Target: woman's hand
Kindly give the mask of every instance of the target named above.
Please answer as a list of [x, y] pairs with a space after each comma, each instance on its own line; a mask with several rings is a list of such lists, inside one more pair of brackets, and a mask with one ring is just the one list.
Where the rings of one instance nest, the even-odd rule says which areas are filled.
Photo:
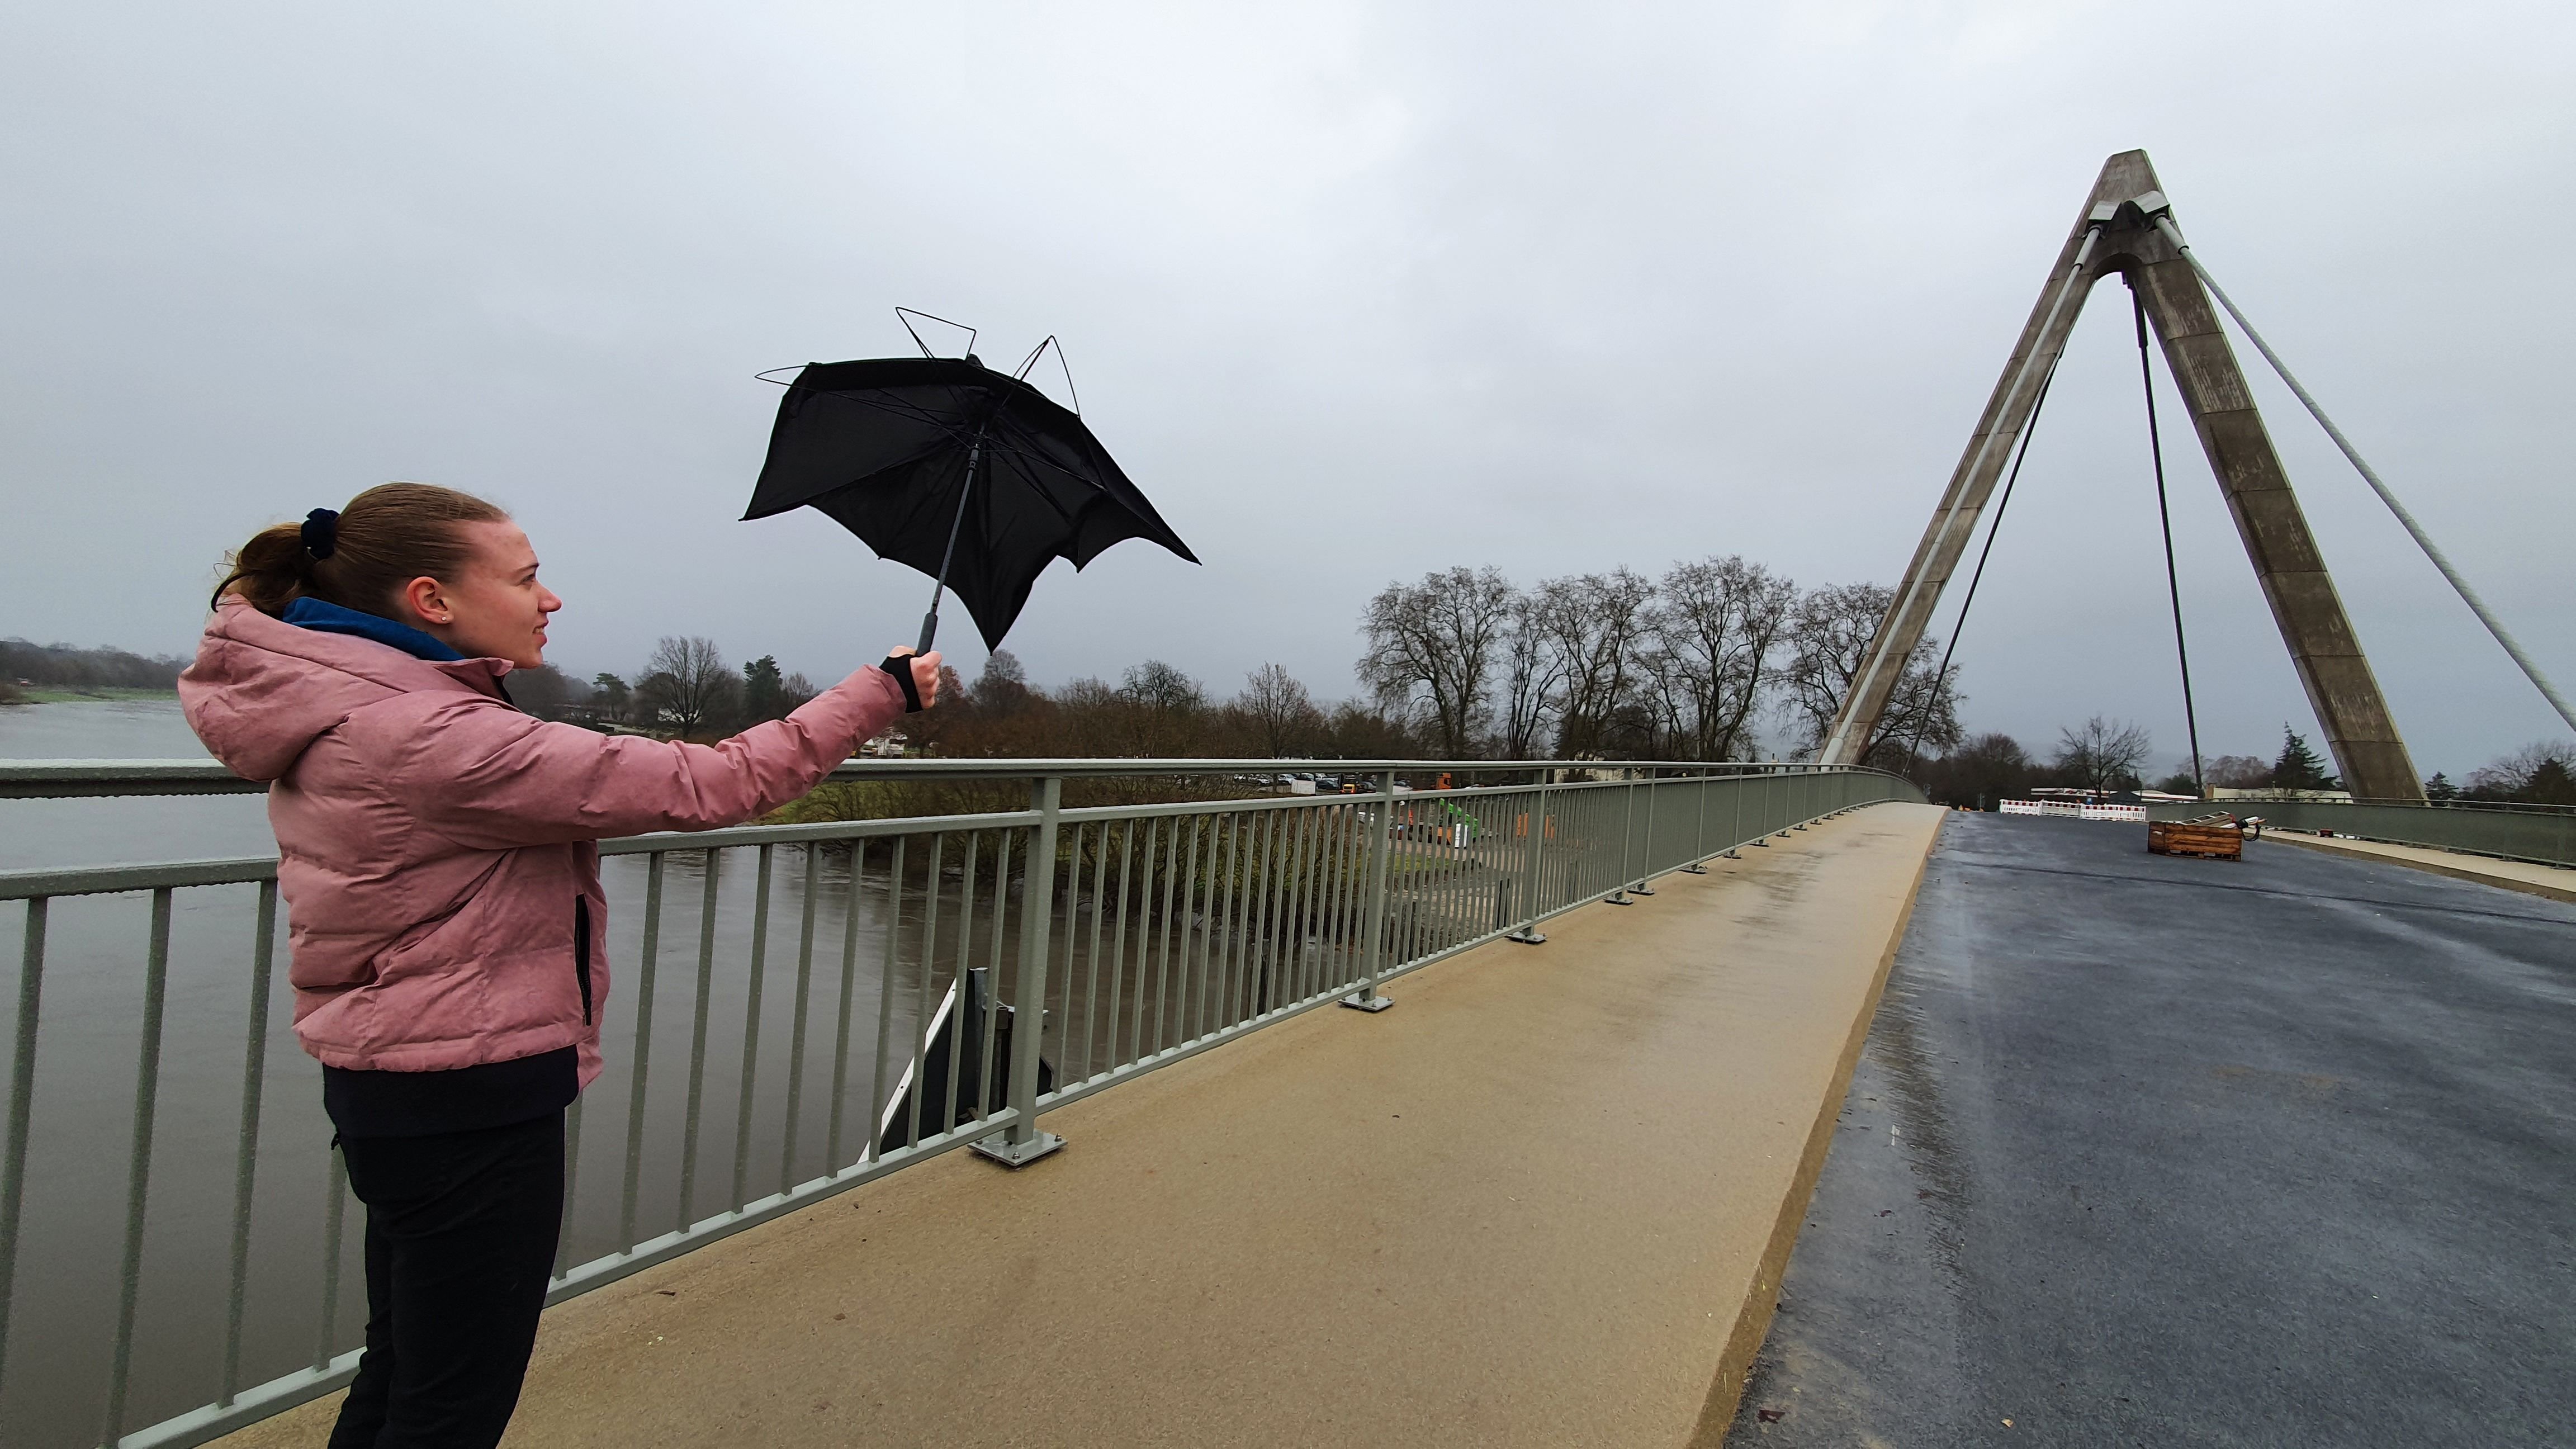
[[928, 709], [936, 705], [942, 656], [937, 650], [922, 655], [909, 645], [891, 649], [887, 657], [889, 664], [897, 660], [908, 660], [914, 688], [922, 709]]

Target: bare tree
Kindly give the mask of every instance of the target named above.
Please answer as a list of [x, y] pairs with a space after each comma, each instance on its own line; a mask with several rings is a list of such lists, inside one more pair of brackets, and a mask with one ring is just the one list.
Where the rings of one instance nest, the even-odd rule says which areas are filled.
[[1675, 565], [1662, 580], [1658, 601], [1647, 617], [1652, 641], [1644, 662], [1655, 686], [1654, 700], [1676, 755], [1699, 760], [1730, 759], [1751, 749], [1751, 721], [1775, 672], [1775, 656], [1783, 645], [1799, 596], [1793, 582], [1737, 555]]
[[1989, 732], [1966, 740], [1940, 758], [1925, 761], [1921, 781], [1934, 803], [1987, 808], [1993, 803], [2028, 789], [2039, 769], [2016, 739], [2002, 732]]
[[698, 732], [727, 711], [738, 681], [713, 641], [701, 636], [663, 636], [647, 662], [645, 676], [636, 690], [643, 717], [684, 734]]
[[1009, 650], [997, 649], [990, 653], [971, 691], [971, 705], [979, 711], [999, 716], [1007, 716], [1025, 709], [1033, 696], [1022, 663]]
[[2209, 787], [2256, 788], [2268, 783], [2271, 766], [2259, 757], [2240, 755], [2222, 755], [2205, 761], [2204, 778]]
[[1122, 741], [1119, 753], [1142, 756], [1183, 756], [1202, 750], [1210, 741], [1210, 707], [1203, 685], [1175, 666], [1157, 659], [1124, 670], [1121, 686], [1112, 694], [1113, 707], [1105, 711], [1113, 739]]
[[1325, 721], [1305, 686], [1280, 664], [1268, 663], [1248, 674], [1246, 686], [1233, 703], [1235, 710], [1249, 723], [1267, 758], [1283, 758], [1293, 749], [1305, 748], [1321, 731]]
[[1563, 667], [1552, 647], [1537, 596], [1516, 592], [1511, 604], [1507, 633], [1500, 654], [1502, 677], [1500, 689], [1502, 721], [1501, 754], [1504, 759], [1527, 760], [1541, 755], [1551, 725], [1560, 713]]
[[2576, 804], [2576, 742], [2544, 740], [2531, 744], [2475, 770], [2468, 777], [2466, 789], [2471, 798], [2545, 804]]
[[1202, 684], [1176, 667], [1160, 660], [1149, 660], [1125, 671], [1119, 693], [1131, 701], [1149, 708], [1174, 713], [1196, 713], [1207, 709], [1207, 698]]
[[2099, 791], [2135, 788], [2152, 743], [2146, 729], [2096, 714], [2082, 726], [2062, 728], [2053, 764], [2060, 777], [2068, 784]]
[[[1870, 643], [1894, 599], [1891, 588], [1865, 583], [1818, 588], [1801, 597], [1789, 626], [1790, 663], [1780, 677], [1783, 711], [1800, 730], [1800, 752], [1811, 755], [1820, 750], [1864, 661]], [[1901, 670], [1858, 759], [1885, 768], [1900, 768], [1917, 745], [1944, 751], [1961, 739], [1956, 707], [1965, 698], [1956, 687], [1957, 666], [1939, 674], [1930, 640], [1920, 642]]]
[[1391, 584], [1371, 601], [1361, 623], [1367, 649], [1357, 667], [1360, 680], [1391, 705], [1417, 706], [1427, 711], [1440, 749], [1447, 758], [1466, 758], [1488, 710], [1488, 680], [1509, 628], [1515, 589], [1497, 570], [1457, 567], [1427, 574], [1417, 585]]
[[1622, 705], [1629, 704], [1640, 673], [1639, 660], [1644, 643], [1639, 626], [1654, 596], [1653, 584], [1623, 566], [1606, 573], [1551, 580], [1539, 586], [1535, 615], [1562, 677], [1558, 753], [1568, 759], [1598, 754]]

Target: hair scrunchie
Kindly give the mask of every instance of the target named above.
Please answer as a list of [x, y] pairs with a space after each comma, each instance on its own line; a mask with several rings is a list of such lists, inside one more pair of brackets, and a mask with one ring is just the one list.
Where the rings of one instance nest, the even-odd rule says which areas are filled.
[[326, 508], [311, 510], [301, 527], [301, 537], [305, 550], [316, 561], [327, 559], [336, 551], [336, 531], [339, 515], [337, 511]]

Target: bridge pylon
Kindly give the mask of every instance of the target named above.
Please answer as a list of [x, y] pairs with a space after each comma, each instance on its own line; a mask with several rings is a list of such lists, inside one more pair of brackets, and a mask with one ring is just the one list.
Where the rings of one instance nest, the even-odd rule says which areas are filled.
[[2117, 272], [2136, 287], [2306, 694], [2348, 790], [2363, 798], [2422, 800], [2422, 786], [2206, 291], [2189, 260], [2155, 223], [2171, 207], [2143, 150], [2111, 155], [2086, 199], [1870, 646], [1818, 758], [1824, 764], [1859, 764], [1874, 741], [1885, 706], [1927, 625], [2094, 284]]

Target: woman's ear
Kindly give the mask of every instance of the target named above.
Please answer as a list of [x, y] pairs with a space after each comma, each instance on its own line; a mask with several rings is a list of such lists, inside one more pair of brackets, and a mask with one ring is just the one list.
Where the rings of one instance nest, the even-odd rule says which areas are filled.
[[433, 577], [421, 576], [410, 580], [404, 587], [400, 598], [420, 622], [433, 625], [447, 625], [454, 621], [453, 609], [444, 598], [442, 586]]

